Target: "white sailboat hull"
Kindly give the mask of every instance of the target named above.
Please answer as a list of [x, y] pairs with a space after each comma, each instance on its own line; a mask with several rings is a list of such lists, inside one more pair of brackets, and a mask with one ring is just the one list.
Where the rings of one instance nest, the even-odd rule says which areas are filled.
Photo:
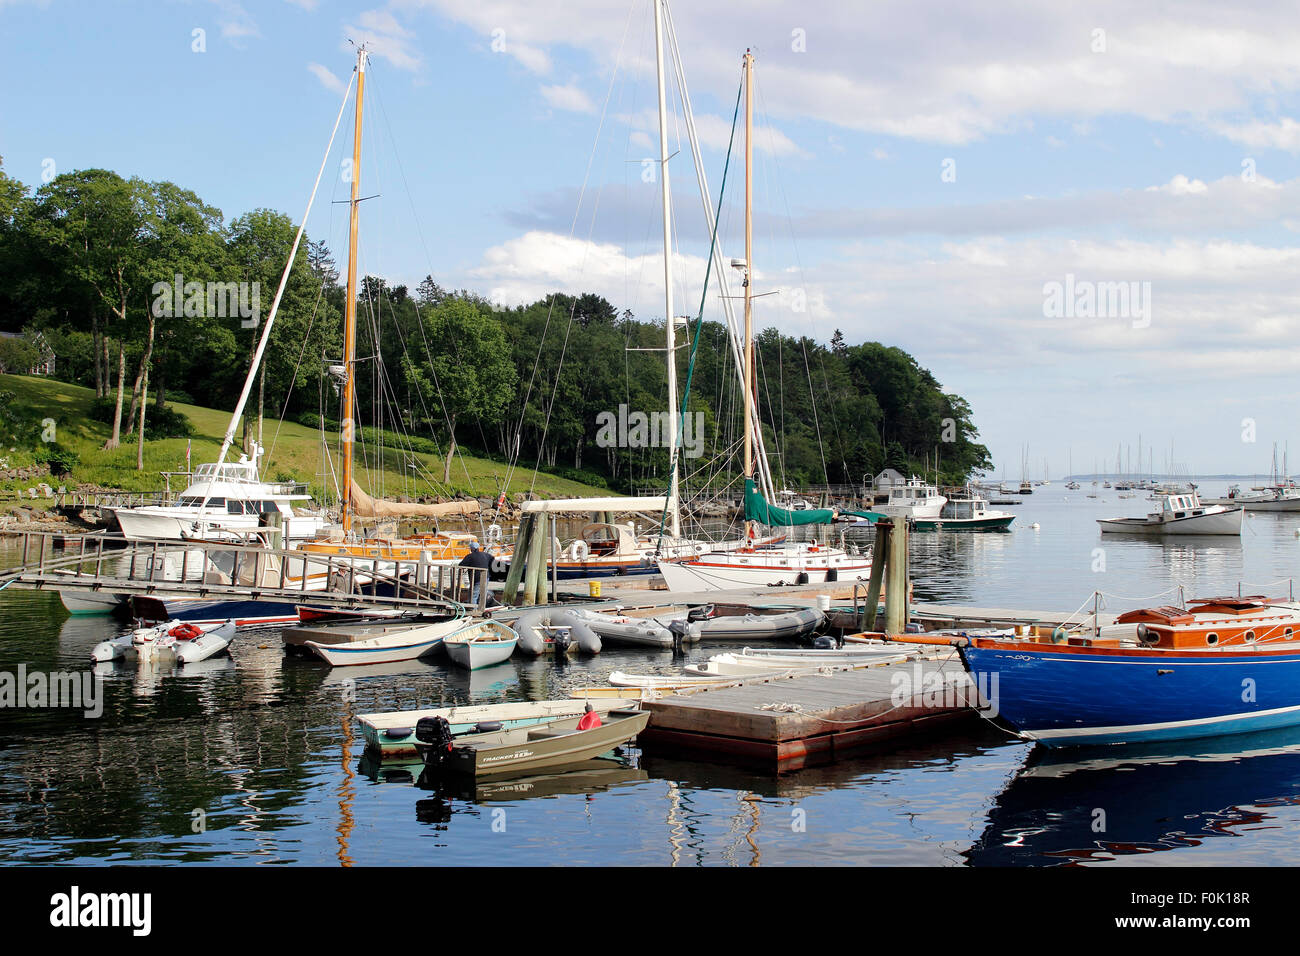
[[659, 562], [658, 567], [670, 591], [686, 592], [737, 589], [760, 586], [793, 585], [799, 582], [800, 574], [807, 574], [806, 583], [822, 583], [829, 580], [849, 581], [870, 579], [871, 561], [869, 556], [853, 556], [827, 549], [820, 552], [800, 551], [792, 553], [781, 548], [743, 553], [710, 553], [695, 560], [678, 562]]

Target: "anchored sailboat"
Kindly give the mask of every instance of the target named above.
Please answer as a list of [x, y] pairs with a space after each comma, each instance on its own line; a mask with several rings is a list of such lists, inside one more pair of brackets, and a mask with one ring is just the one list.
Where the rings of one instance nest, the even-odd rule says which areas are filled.
[[832, 509], [787, 510], [771, 504], [760, 494], [756, 480], [755, 431], [757, 395], [752, 310], [752, 263], [753, 245], [752, 212], [753, 84], [754, 57], [748, 50], [743, 59], [745, 108], [745, 259], [731, 264], [742, 272], [744, 292], [744, 471], [745, 540], [739, 547], [713, 550], [692, 559], [680, 561], [660, 561], [657, 566], [671, 591], [721, 590], [748, 586], [837, 580], [841, 577], [867, 579], [871, 569], [870, 555], [811, 543], [789, 543], [778, 546], [756, 546], [757, 524], [786, 528], [800, 525], [832, 523], [835, 515]]

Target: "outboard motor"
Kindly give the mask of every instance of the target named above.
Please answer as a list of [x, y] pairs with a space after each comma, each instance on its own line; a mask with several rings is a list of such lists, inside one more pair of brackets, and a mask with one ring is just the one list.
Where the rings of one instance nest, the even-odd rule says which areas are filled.
[[687, 621], [694, 622], [709, 620], [715, 615], [716, 609], [713, 605], [703, 605], [690, 608], [687, 617]]
[[834, 637], [827, 635], [820, 635], [812, 639], [811, 645], [813, 649], [824, 650], [832, 650], [837, 648], [838, 644]]
[[443, 716], [420, 718], [417, 722], [415, 732], [416, 740], [429, 746], [425, 759], [426, 766], [434, 768], [439, 767], [451, 751], [453, 744], [453, 737], [449, 723]]
[[688, 618], [687, 620], [675, 619], [669, 622], [668, 629], [672, 636], [673, 641], [672, 646], [674, 657], [684, 655], [684, 644], [688, 639], [691, 625]]

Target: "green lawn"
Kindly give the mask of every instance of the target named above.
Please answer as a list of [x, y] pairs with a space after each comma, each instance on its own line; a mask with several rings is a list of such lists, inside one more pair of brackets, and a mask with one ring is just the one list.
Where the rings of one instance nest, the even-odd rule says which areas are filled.
[[[48, 480], [53, 486], [86, 483], [128, 490], [155, 490], [163, 487], [160, 471], [185, 471], [186, 438], [147, 441], [144, 450], [144, 469], [136, 471], [136, 437], [124, 437], [122, 446], [110, 452], [101, 448], [111, 433], [110, 425], [91, 420], [88, 413], [94, 390], [39, 377], [0, 374], [0, 388], [10, 391], [40, 418], [51, 417], [57, 422], [57, 443], [77, 453], [81, 459], [69, 477]], [[265, 457], [262, 471], [267, 479], [309, 482], [315, 495], [334, 484], [324, 463], [319, 431], [291, 422], [281, 423], [267, 419], [264, 424]], [[374, 470], [358, 452], [357, 482], [371, 494], [388, 496], [437, 494], [446, 490], [434, 487], [423, 477], [405, 484], [401, 473], [403, 454], [387, 453], [382, 473]], [[215, 461], [231, 412], [171, 402], [167, 405], [185, 414], [193, 426], [192, 465]], [[453, 491], [488, 497], [498, 494], [498, 477], [505, 478], [505, 464], [471, 456], [454, 458], [449, 485]], [[511, 494], [532, 490], [541, 497], [609, 495], [609, 491], [543, 473], [536, 474], [521, 465], [506, 490]], [[441, 477], [443, 464], [435, 455], [413, 454], [421, 463], [420, 475]], [[31, 449], [0, 449], [0, 458], [8, 458], [10, 468], [31, 464]], [[335, 475], [339, 469], [336, 435], [328, 437]], [[0, 482], [0, 489], [9, 490], [35, 482]], [[239, 451], [237, 444], [228, 458], [237, 459]], [[173, 491], [181, 490], [173, 480]]]

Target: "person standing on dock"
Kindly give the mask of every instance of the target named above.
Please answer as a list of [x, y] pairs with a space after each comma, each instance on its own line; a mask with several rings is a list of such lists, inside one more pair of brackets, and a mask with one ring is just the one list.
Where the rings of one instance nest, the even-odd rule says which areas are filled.
[[[460, 567], [489, 570], [492, 565], [492, 558], [480, 548], [478, 541], [472, 539], [469, 543], [469, 551], [460, 563]], [[481, 583], [487, 579], [487, 574], [472, 574], [471, 604], [478, 605]]]

